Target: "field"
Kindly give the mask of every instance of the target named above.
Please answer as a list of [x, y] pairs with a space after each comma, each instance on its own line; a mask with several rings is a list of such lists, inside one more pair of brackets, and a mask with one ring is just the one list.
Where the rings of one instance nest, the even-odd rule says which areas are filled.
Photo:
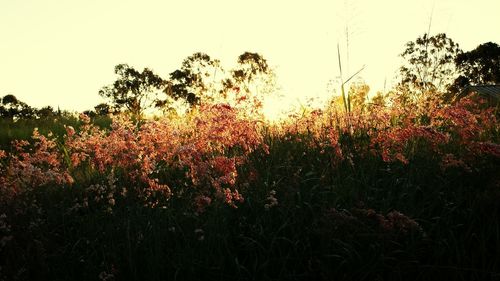
[[263, 122], [260, 115], [247, 113], [227, 104], [206, 104], [183, 116], [136, 122], [124, 116], [112, 116], [112, 123], [83, 116], [53, 120], [35, 120], [1, 121], [0, 137], [0, 280], [443, 280], [500, 280], [500, 131], [496, 113], [479, 102], [465, 98], [454, 104], [444, 105], [428, 100], [409, 107], [395, 101], [384, 106], [373, 105], [347, 113], [333, 106], [324, 110], [307, 110], [276, 123]]

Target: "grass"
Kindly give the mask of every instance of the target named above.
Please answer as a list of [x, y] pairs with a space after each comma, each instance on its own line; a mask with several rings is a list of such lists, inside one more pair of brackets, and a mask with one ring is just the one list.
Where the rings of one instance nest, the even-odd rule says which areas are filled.
[[[162, 181], [170, 180], [174, 196], [160, 199], [153, 209], [133, 195], [135, 183], [117, 171], [116, 195], [121, 187], [129, 187], [128, 196], [115, 196], [116, 202], [110, 212], [102, 201], [89, 199], [87, 208], [75, 208], [88, 194], [89, 185], [107, 181], [106, 175], [90, 170], [82, 171], [79, 180], [70, 186], [45, 185], [23, 193], [0, 208], [6, 215], [1, 222], [0, 280], [305, 280], [500, 280], [500, 189], [499, 158], [483, 156], [469, 172], [459, 167], [443, 170], [437, 158], [425, 142], [413, 144], [408, 165], [398, 161], [384, 162], [379, 155], [369, 153], [370, 137], [362, 131], [339, 134], [339, 143], [346, 158], [339, 162], [332, 158], [334, 151], [319, 145], [310, 145], [318, 139], [309, 131], [278, 134], [271, 128], [264, 128], [261, 133], [269, 151], [258, 149], [249, 154], [247, 162], [238, 167], [239, 181], [251, 183], [242, 191], [245, 200], [235, 208], [216, 199], [202, 213], [194, 210], [192, 201], [196, 190], [178, 185], [184, 181], [184, 171], [167, 165], [158, 172]], [[2, 123], [2, 145], [14, 138], [29, 139], [28, 129], [37, 126], [41, 132], [50, 131], [62, 137], [64, 123], [78, 127], [78, 122], [33, 122], [10, 124]], [[494, 142], [498, 142], [498, 131], [488, 137]], [[278, 204], [267, 208], [271, 201], [270, 197], [275, 197]], [[247, 181], [252, 173], [259, 175], [252, 181]]]
[[[65, 133], [66, 133], [65, 126], [71, 126], [75, 128], [79, 128], [80, 122], [76, 116], [65, 114], [65, 115], [50, 117], [46, 117], [38, 119], [21, 119], [14, 121], [0, 117], [0, 149], [10, 150], [12, 141], [17, 140], [30, 140], [34, 129], [37, 127], [41, 134], [46, 135], [51, 133], [58, 137], [60, 141]], [[102, 128], [109, 128], [112, 120], [106, 116], [99, 116], [93, 119], [94, 124]]]

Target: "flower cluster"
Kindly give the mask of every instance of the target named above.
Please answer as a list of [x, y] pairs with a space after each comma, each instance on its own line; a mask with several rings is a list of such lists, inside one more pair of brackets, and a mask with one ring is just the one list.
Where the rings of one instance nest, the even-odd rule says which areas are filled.
[[[0, 182], [1, 194], [4, 199], [34, 188], [47, 185], [67, 186], [76, 181], [87, 189], [83, 193], [86, 199], [74, 205], [79, 207], [88, 206], [89, 202], [106, 202], [107, 207], [112, 208], [117, 202], [117, 197], [132, 193], [151, 206], [156, 206], [159, 200], [168, 200], [175, 193], [189, 195], [194, 208], [199, 212], [204, 211], [215, 199], [234, 207], [243, 200], [243, 188], [248, 188], [257, 175], [250, 167], [240, 168], [248, 162], [249, 155], [259, 148], [265, 153], [269, 153], [263, 137], [270, 132], [272, 137], [293, 142], [303, 155], [315, 150], [331, 164], [331, 169], [336, 169], [339, 163], [348, 162], [353, 168], [356, 160], [374, 156], [385, 162], [408, 164], [417, 156], [425, 154], [439, 161], [443, 169], [459, 167], [469, 171], [476, 161], [485, 157], [500, 158], [500, 147], [498, 143], [498, 123], [492, 109], [481, 108], [481, 104], [465, 98], [455, 104], [443, 105], [430, 100], [413, 108], [401, 106], [397, 100], [390, 106], [374, 106], [369, 110], [359, 110], [346, 113], [333, 109], [303, 111], [301, 115], [296, 114], [283, 123], [272, 125], [262, 123], [258, 114], [242, 114], [238, 107], [226, 103], [212, 104], [203, 104], [185, 115], [177, 118], [173, 117], [136, 123], [124, 116], [115, 116], [110, 129], [101, 129], [91, 124], [90, 119], [86, 115], [81, 115], [81, 125], [78, 129], [68, 126], [64, 138], [60, 142], [50, 135], [44, 136], [35, 130], [31, 141], [14, 141], [11, 153], [0, 150]], [[243, 179], [240, 174], [246, 170], [249, 174]], [[269, 206], [277, 205], [269, 197]], [[120, 182], [120, 187], [116, 186], [115, 182]]]
[[7, 155], [3, 150], [0, 154], [0, 160], [5, 159], [7, 164], [1, 164], [0, 169], [2, 173], [0, 180], [1, 195], [7, 197], [16, 195], [48, 184], [67, 185], [71, 185], [74, 181], [66, 167], [63, 155], [60, 151], [54, 138], [50, 134], [48, 137], [41, 135], [36, 128], [32, 136], [33, 141], [31, 145], [28, 141], [15, 141], [13, 144], [14, 153]]
[[[185, 132], [186, 136], [181, 145], [175, 152], [181, 165], [188, 168], [188, 173], [193, 185], [200, 189], [204, 196], [198, 198], [204, 198], [212, 194], [222, 199], [231, 206], [235, 206], [235, 202], [241, 202], [243, 198], [236, 188], [238, 174], [237, 167], [245, 163], [247, 155], [259, 147], [265, 148], [262, 142], [262, 136], [259, 132], [257, 121], [238, 115], [238, 110], [226, 104], [219, 104], [215, 105], [203, 105], [199, 110], [199, 114], [192, 119]], [[205, 202], [201, 206], [210, 201], [206, 200], [196, 200], [199, 207], [201, 202]], [[206, 190], [208, 186], [212, 190]]]
[[413, 235], [425, 235], [420, 225], [414, 220], [405, 215], [400, 212], [394, 210], [385, 215], [379, 213], [372, 209], [359, 208], [354, 208], [350, 210], [338, 210], [333, 208], [327, 211], [318, 230], [322, 235], [337, 235], [349, 237], [363, 236], [368, 233], [373, 234], [382, 239], [391, 237], [401, 239], [407, 238]]
[[427, 126], [410, 126], [403, 128], [392, 128], [384, 132], [377, 134], [377, 136], [371, 139], [372, 147], [378, 147], [380, 151], [382, 159], [386, 162], [390, 162], [396, 160], [408, 165], [408, 154], [411, 153], [411, 145], [420, 140], [424, 141], [427, 146], [435, 153], [439, 153], [439, 146], [447, 143], [448, 139], [447, 135]]
[[243, 164], [250, 153], [259, 147], [265, 148], [259, 131], [258, 120], [242, 116], [237, 109], [227, 104], [206, 104], [186, 116], [175, 119], [150, 120], [139, 124], [134, 123], [125, 116], [115, 116], [110, 130], [101, 129], [91, 124], [90, 119], [84, 115], [80, 116], [82, 125], [78, 130], [67, 125], [63, 143], [57, 144], [55, 139], [41, 135], [35, 129], [32, 142], [15, 141], [13, 153], [0, 152], [1, 186], [10, 194], [14, 195], [20, 191], [49, 184], [62, 185], [70, 185], [75, 180], [87, 187], [84, 192], [85, 198], [78, 206], [88, 206], [89, 200], [95, 202], [107, 202], [110, 208], [116, 204], [116, 195], [121, 194], [121, 188], [115, 187], [116, 177], [133, 187], [133, 192], [152, 206], [156, 204], [153, 198], [160, 196], [167, 200], [172, 194], [171, 184], [179, 185], [182, 181], [167, 178], [169, 171], [185, 171], [186, 179], [182, 185], [194, 187], [197, 208], [202, 211], [215, 197], [235, 208], [237, 202], [242, 202], [243, 198], [237, 187], [238, 183], [238, 167]]

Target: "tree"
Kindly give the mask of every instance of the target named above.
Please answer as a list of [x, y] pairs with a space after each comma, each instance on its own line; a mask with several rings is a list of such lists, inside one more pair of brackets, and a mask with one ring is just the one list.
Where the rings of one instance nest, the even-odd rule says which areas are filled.
[[111, 106], [105, 103], [101, 103], [97, 105], [95, 105], [93, 110], [86, 110], [82, 113], [92, 118], [99, 116], [106, 116], [112, 112]]
[[111, 113], [111, 109], [109, 105], [105, 103], [101, 103], [97, 105], [94, 108], [95, 113], [99, 116], [105, 116]]
[[269, 67], [265, 58], [257, 53], [246, 52], [238, 57], [238, 65], [232, 72], [232, 77], [236, 85], [241, 85], [245, 91], [249, 93], [251, 92], [250, 85], [253, 83], [255, 94], [259, 96], [259, 92], [266, 93], [270, 92], [275, 85], [275, 75], [273, 70]]
[[[223, 77], [224, 71], [220, 65], [220, 61], [216, 59], [213, 59], [205, 53], [197, 52], [185, 59], [182, 64], [181, 68], [171, 73], [168, 87], [166, 89], [167, 98], [171, 97], [176, 100], [183, 99], [192, 106], [199, 104], [202, 99], [213, 99], [215, 95], [220, 94], [222, 90], [220, 86], [222, 79], [217, 80], [217, 75], [221, 78]], [[165, 104], [166, 100], [161, 103], [159, 104]]]
[[253, 93], [254, 96], [270, 92], [271, 87], [274, 86], [275, 78], [274, 73], [262, 56], [257, 53], [246, 52], [238, 57], [237, 66], [230, 71], [226, 72], [219, 60], [211, 58], [209, 55], [197, 52], [186, 58], [183, 62], [181, 68], [171, 73], [166, 90], [167, 98], [170, 97], [175, 100], [184, 99], [190, 106], [195, 106], [203, 102], [225, 102], [232, 103], [238, 98], [234, 96], [242, 89], [247, 94]]
[[103, 87], [99, 92], [101, 96], [108, 99], [117, 111], [126, 110], [128, 111], [138, 118], [142, 118], [143, 113], [146, 109], [151, 108], [158, 104], [158, 96], [164, 88], [166, 83], [161, 77], [157, 75], [151, 70], [147, 68], [140, 72], [126, 64], [120, 64], [115, 67], [115, 73], [120, 77], [111, 85]]
[[46, 107], [41, 108], [37, 110], [36, 109], [36, 114], [38, 117], [39, 118], [46, 118], [53, 117], [57, 115], [53, 107], [49, 106], [44, 106]]
[[449, 38], [443, 33], [432, 36], [425, 34], [414, 41], [407, 42], [405, 51], [401, 55], [406, 63], [400, 69], [401, 81], [398, 86], [411, 93], [437, 92], [444, 93], [452, 82], [456, 73], [455, 63], [455, 59], [461, 52], [459, 45]]
[[488, 42], [478, 46], [474, 50], [457, 55], [455, 59], [455, 63], [460, 75], [456, 78], [454, 82], [450, 87], [450, 93], [453, 95], [459, 93], [466, 87], [470, 85], [496, 84], [500, 84], [500, 46], [497, 44], [492, 42]]
[[6, 95], [2, 98], [2, 103], [6, 105], [9, 104], [19, 104], [20, 102], [14, 95], [10, 94]]
[[12, 120], [16, 118], [34, 118], [34, 109], [29, 106], [25, 103], [19, 100], [12, 94], [9, 94], [4, 96], [4, 97], [0, 99], [0, 117], [6, 118]]

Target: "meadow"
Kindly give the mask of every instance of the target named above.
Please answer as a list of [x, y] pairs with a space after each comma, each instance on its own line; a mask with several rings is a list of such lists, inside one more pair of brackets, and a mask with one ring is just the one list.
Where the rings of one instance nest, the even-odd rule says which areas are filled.
[[109, 120], [93, 120], [86, 116], [62, 119], [1, 121], [0, 141], [0, 280], [416, 280], [500, 280], [500, 132], [497, 112], [476, 99], [464, 98], [452, 104], [444, 104], [430, 98], [411, 103], [395, 98], [383, 105], [371, 104], [347, 112], [333, 105], [321, 110], [304, 110], [279, 122], [265, 122], [261, 115], [224, 103], [205, 104], [182, 116], [135, 121], [124, 115], [111, 116]]

